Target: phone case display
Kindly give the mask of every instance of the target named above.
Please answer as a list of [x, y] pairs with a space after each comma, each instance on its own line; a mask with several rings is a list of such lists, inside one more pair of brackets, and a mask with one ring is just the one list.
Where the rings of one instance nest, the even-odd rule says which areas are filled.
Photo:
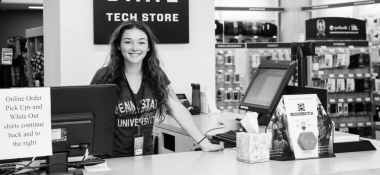
[[291, 53], [290, 49], [291, 47], [291, 43], [247, 43], [248, 54], [247, 61], [247, 70], [249, 70], [249, 75], [250, 75], [249, 79], [251, 79], [256, 69], [260, 64], [263, 60], [291, 60]]
[[246, 59], [246, 48], [245, 44], [216, 44], [215, 58], [216, 84], [216, 105], [219, 110], [237, 113], [240, 113], [241, 111], [237, 109], [241, 98], [244, 93], [244, 74], [236, 72], [237, 70], [236, 63], [235, 65], [237, 59]]
[[[360, 128], [367, 127], [372, 128], [373, 122], [372, 91], [375, 91], [374, 75], [371, 71], [371, 60], [369, 52], [369, 46], [367, 41], [318, 41], [316, 44], [316, 53], [317, 55], [312, 62], [313, 73], [313, 79], [310, 85], [316, 87], [328, 89], [328, 112], [331, 118], [335, 123], [337, 128]], [[373, 138], [375, 132], [373, 132], [363, 136], [366, 137]]]

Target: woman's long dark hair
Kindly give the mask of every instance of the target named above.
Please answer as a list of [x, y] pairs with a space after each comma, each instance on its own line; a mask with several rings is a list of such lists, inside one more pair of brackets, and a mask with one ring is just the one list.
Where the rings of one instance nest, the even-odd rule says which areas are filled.
[[150, 49], [143, 60], [142, 66], [142, 70], [145, 78], [146, 83], [148, 83], [152, 89], [152, 92], [157, 101], [156, 117], [158, 117], [161, 123], [165, 118], [166, 114], [169, 114], [171, 110], [167, 104], [168, 96], [168, 90], [167, 85], [165, 82], [166, 77], [163, 71], [160, 66], [160, 61], [158, 57], [156, 46], [157, 39], [147, 25], [141, 21], [135, 20], [129, 20], [120, 24], [114, 31], [110, 38], [110, 42], [111, 48], [109, 57], [110, 57], [109, 61], [102, 68], [98, 70], [97, 75], [97, 79], [95, 80], [95, 84], [116, 84], [118, 88], [117, 93], [120, 100], [123, 89], [121, 87], [121, 82], [124, 81], [123, 76], [125, 66], [124, 65], [124, 58], [119, 48], [122, 36], [124, 31], [136, 28], [141, 30], [147, 35], [149, 47]]

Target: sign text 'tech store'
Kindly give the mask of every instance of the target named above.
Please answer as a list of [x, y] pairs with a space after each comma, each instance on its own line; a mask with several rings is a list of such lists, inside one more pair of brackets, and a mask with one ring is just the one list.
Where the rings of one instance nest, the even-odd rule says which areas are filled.
[[185, 43], [189, 43], [189, 0], [93, 0], [94, 16], [94, 44], [109, 44], [109, 39], [114, 29], [121, 23], [128, 20], [139, 20], [145, 22], [152, 30], [161, 44]]

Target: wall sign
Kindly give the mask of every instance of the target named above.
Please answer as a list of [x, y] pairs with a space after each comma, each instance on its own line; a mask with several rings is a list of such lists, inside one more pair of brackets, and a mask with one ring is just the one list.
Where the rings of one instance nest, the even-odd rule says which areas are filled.
[[361, 20], [350, 18], [327, 17], [325, 18], [318, 18], [310, 19], [306, 21], [306, 40], [366, 40], [366, 29], [365, 22]]
[[13, 53], [13, 49], [11, 48], [2, 48], [1, 56], [1, 60], [0, 60], [2, 65], [12, 65], [12, 61], [13, 55], [12, 57]]
[[143, 21], [150, 27], [161, 44], [184, 43], [189, 43], [189, 0], [93, 0], [94, 18], [94, 44], [108, 44], [113, 31], [120, 23], [131, 19]]

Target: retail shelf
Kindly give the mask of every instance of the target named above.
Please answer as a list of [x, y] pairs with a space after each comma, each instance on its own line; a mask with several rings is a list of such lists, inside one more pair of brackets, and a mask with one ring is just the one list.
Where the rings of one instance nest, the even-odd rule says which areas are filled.
[[[379, 74], [375, 73], [371, 74], [372, 73], [367, 73], [363, 74], [323, 74], [315, 75], [311, 78], [328, 79], [345, 79], [350, 78], [359, 79], [370, 78], [374, 78]], [[367, 69], [369, 68], [364, 68]]]
[[347, 102], [345, 103], [358, 102], [371, 102], [371, 101], [370, 97], [364, 97], [360, 98], [349, 98], [333, 99], [329, 99], [329, 103], [331, 104], [331, 103], [335, 104], [336, 103], [343, 103]]
[[380, 3], [380, 0], [367, 0], [369, 1], [364, 1], [348, 2], [344, 3], [328, 4], [319, 5], [311, 6], [302, 7], [302, 11], [308, 11], [315, 10], [328, 9], [332, 8], [347, 7], [359, 6], [366, 5], [376, 4]]
[[284, 8], [280, 7], [215, 7], [215, 10], [218, 11], [260, 11], [277, 12], [284, 12], [285, 10]]
[[36, 27], [38, 28], [34, 28], [28, 29], [26, 31], [26, 38], [30, 38], [35, 37], [43, 36], [43, 27]]
[[[343, 123], [336, 123], [336, 128], [344, 128], [348, 127], [348, 128], [352, 127], [350, 128], [359, 127], [372, 127], [372, 122], [349, 122], [345, 123], [341, 122]], [[380, 122], [375, 122], [374, 121], [375, 125], [380, 125]]]

